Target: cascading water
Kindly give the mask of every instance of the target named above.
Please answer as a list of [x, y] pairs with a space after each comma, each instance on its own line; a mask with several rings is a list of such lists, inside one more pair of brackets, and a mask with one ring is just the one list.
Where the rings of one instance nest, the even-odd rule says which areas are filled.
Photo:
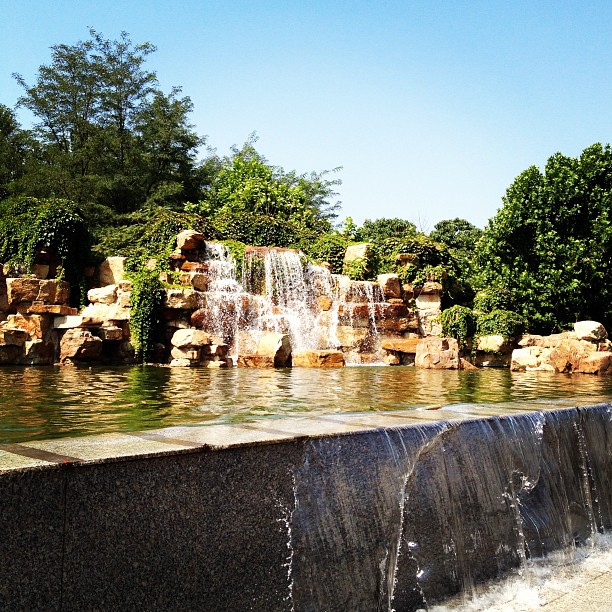
[[[315, 349], [343, 349], [348, 363], [361, 363], [359, 351], [375, 355], [379, 347], [377, 320], [384, 297], [379, 286], [374, 283], [352, 281], [346, 277], [332, 274], [325, 267], [308, 264], [300, 253], [294, 250], [251, 246], [245, 253], [242, 268], [242, 284], [236, 280], [236, 264], [226, 246], [207, 241], [204, 262], [209, 277], [206, 295], [206, 329], [233, 347], [232, 354], [254, 352], [260, 337], [267, 331], [288, 334], [293, 352]], [[354, 326], [359, 329], [359, 346], [343, 342], [338, 330], [343, 326], [345, 330]]]

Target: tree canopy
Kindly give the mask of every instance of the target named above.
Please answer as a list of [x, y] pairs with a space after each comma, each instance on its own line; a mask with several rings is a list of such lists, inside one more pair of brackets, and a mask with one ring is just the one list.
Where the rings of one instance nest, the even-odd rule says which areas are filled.
[[531, 331], [543, 333], [564, 329], [578, 319], [595, 319], [607, 326], [612, 325], [612, 292], [609, 281], [612, 251], [612, 152], [609, 145], [594, 144], [583, 151], [579, 158], [571, 158], [558, 153], [549, 158], [543, 173], [535, 165], [521, 173], [507, 191], [502, 208], [490, 222], [478, 246], [477, 259], [481, 273], [479, 283], [485, 292], [500, 293], [509, 297], [513, 309], [523, 315], [530, 323]]
[[128, 213], [141, 207], [149, 200], [173, 203], [199, 196], [196, 153], [203, 140], [194, 131], [188, 120], [193, 105], [188, 97], [180, 97], [180, 87], [166, 94], [159, 90], [155, 72], [146, 68], [146, 60], [156, 49], [151, 43], [133, 44], [125, 31], [118, 40], [108, 40], [94, 30], [90, 30], [90, 39], [71, 45], [61, 44], [51, 47], [51, 63], [40, 67], [34, 84], [27, 84], [19, 74], [14, 75], [24, 92], [17, 104], [32, 111], [36, 121], [33, 131], [40, 146], [39, 164], [23, 182], [22, 189], [27, 195], [63, 197], [82, 205], [90, 220], [96, 221], [101, 206], [113, 213]]

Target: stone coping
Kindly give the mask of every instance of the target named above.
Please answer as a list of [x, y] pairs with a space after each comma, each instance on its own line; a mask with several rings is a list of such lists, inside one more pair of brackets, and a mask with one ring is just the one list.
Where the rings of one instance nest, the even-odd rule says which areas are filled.
[[211, 450], [219, 450], [244, 446], [282, 442], [300, 439], [347, 435], [385, 429], [459, 422], [469, 420], [500, 418], [521, 414], [575, 409], [576, 407], [594, 405], [598, 399], [580, 401], [563, 399], [520, 404], [462, 404], [393, 411], [346, 413], [330, 413], [262, 418], [243, 423], [210, 423], [183, 425], [143, 431], [112, 433], [7, 444], [0, 444], [0, 474], [21, 470], [52, 468], [74, 464], [92, 464]]

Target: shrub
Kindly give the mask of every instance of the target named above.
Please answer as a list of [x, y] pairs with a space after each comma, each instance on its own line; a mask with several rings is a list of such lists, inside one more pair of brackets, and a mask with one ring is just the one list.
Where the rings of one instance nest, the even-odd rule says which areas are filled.
[[475, 335], [476, 327], [476, 321], [473, 311], [469, 308], [459, 305], [455, 305], [441, 312], [442, 334], [446, 337], [456, 338], [459, 342], [460, 347], [464, 350], [467, 346], [467, 340]]
[[514, 312], [506, 310], [496, 309], [489, 313], [477, 315], [477, 331], [478, 335], [501, 335], [507, 338], [517, 338], [525, 332], [526, 324], [524, 317]]

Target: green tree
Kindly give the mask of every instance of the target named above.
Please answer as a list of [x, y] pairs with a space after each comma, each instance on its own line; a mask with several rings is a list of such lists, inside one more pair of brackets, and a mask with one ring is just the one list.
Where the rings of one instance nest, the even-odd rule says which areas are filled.
[[34, 195], [61, 196], [81, 204], [90, 221], [106, 225], [113, 214], [123, 214], [139, 209], [150, 197], [155, 203], [176, 205], [177, 200], [200, 197], [197, 187], [202, 182], [196, 160], [197, 147], [203, 143], [187, 120], [192, 108], [189, 98], [181, 98], [176, 88], [167, 96], [158, 89], [156, 74], [145, 67], [147, 57], [156, 50], [150, 43], [134, 44], [125, 32], [116, 40], [108, 40], [94, 30], [90, 30], [90, 39], [71, 45], [56, 45], [51, 48], [51, 63], [40, 67], [35, 84], [29, 86], [19, 74], [14, 75], [25, 91], [18, 105], [28, 108], [37, 120], [34, 131], [41, 144], [43, 163], [25, 189]]
[[19, 190], [18, 183], [27, 172], [34, 157], [35, 144], [29, 133], [21, 128], [13, 111], [0, 103], [0, 199], [5, 198], [15, 191]]
[[549, 158], [543, 173], [534, 165], [521, 173], [507, 190], [503, 206], [489, 223], [478, 245], [477, 260], [480, 270], [479, 286], [489, 292], [503, 292], [511, 297], [509, 306], [528, 321], [530, 331], [544, 333], [562, 329], [579, 319], [595, 319], [609, 327], [612, 323], [612, 290], [608, 281], [612, 255], [612, 153], [610, 146], [597, 143], [584, 150], [579, 158], [571, 158], [558, 153]]
[[270, 165], [267, 161], [253, 146], [254, 140], [254, 136], [240, 149], [234, 149], [231, 157], [224, 160], [213, 184], [205, 199], [187, 209], [209, 217], [220, 238], [238, 240], [251, 244], [265, 246], [300, 246], [331, 230], [337, 204], [332, 200], [336, 195], [334, 188], [340, 181], [326, 178], [327, 172], [298, 175], [293, 172], [287, 173], [282, 168]]
[[439, 222], [434, 226], [434, 230], [430, 234], [430, 238], [437, 242], [445, 244], [462, 256], [471, 259], [474, 253], [476, 245], [483, 232], [465, 219], [456, 218], [451, 220], [444, 220]]
[[357, 241], [380, 243], [387, 239], [391, 238], [400, 239], [415, 236], [417, 232], [416, 227], [412, 222], [403, 219], [395, 218], [381, 218], [373, 220], [366, 219], [363, 224], [357, 231], [355, 237]]

